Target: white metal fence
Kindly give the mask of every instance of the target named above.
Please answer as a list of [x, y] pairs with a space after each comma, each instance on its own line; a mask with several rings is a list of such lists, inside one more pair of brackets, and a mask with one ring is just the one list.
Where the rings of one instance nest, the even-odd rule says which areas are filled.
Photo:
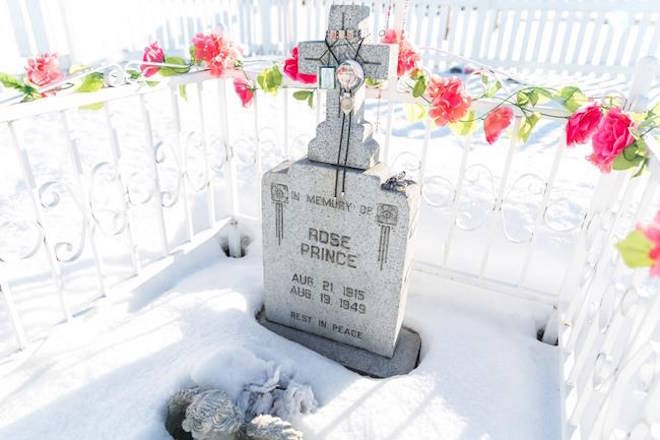
[[[646, 271], [633, 271], [625, 267], [613, 245], [639, 224], [651, 221], [660, 206], [660, 162], [655, 156], [650, 178], [642, 181], [632, 180], [627, 176], [610, 176], [606, 178], [610, 192], [598, 202], [603, 208], [597, 216], [592, 218], [585, 234], [581, 239], [572, 277], [571, 286], [561, 297], [559, 307], [560, 383], [562, 390], [563, 436], [567, 439], [658, 439], [660, 389], [660, 283], [650, 279]], [[650, 140], [657, 153], [657, 141]]]
[[[35, 258], [45, 262], [48, 273], [36, 287], [40, 295], [56, 293], [62, 317], [68, 319], [87, 302], [71, 307], [75, 276], [88, 262], [95, 285], [85, 287], [101, 295], [167, 267], [177, 252], [195, 246], [235, 220], [258, 217], [258, 205], [239, 195], [239, 190], [258, 183], [263, 170], [273, 162], [296, 156], [309, 136], [295, 132], [294, 115], [298, 110], [289, 90], [277, 98], [258, 97], [252, 109], [239, 113], [226, 80], [216, 80], [202, 72], [168, 79], [156, 87], [128, 85], [91, 94], [68, 95], [0, 109], [0, 133], [15, 157], [1, 166], [19, 170], [21, 184], [16, 186], [28, 209], [2, 213], [0, 227], [6, 237], [17, 230], [24, 247], [15, 252], [0, 251], [0, 289], [20, 348], [31, 342], [23, 318], [27, 312], [16, 305], [14, 289], [17, 285], [23, 296], [36, 285], [14, 270]], [[600, 178], [577, 222], [567, 228], [547, 228], [547, 219], [566, 157], [562, 122], [549, 125], [557, 140], [544, 150], [549, 164], [544, 174], [517, 170], [514, 165], [527, 146], [511, 141], [495, 153], [501, 160], [498, 170], [474, 161], [476, 137], [461, 139], [459, 154], [448, 159], [448, 168], [435, 168], [442, 160], [435, 155], [446, 138], [436, 138], [431, 126], [420, 126], [417, 150], [407, 151], [392, 143], [401, 104], [410, 98], [393, 88], [382, 92], [371, 91], [372, 109], [381, 120], [383, 159], [412, 173], [424, 188], [424, 212], [443, 246], [419, 253], [417, 268], [501, 292], [556, 306], [558, 319], [546, 327], [546, 339], [558, 333], [565, 439], [648, 438], [657, 434], [658, 373], [660, 362], [658, 327], [660, 308], [658, 286], [642, 274], [624, 269], [610, 244], [658, 207], [660, 171], [656, 158], [650, 177], [634, 179], [616, 173]], [[57, 137], [62, 137], [66, 174], [52, 176], [36, 165], [39, 152], [27, 149], [26, 128], [48, 123], [60, 126], [47, 141], [55, 145]], [[560, 262], [557, 285], [529, 283], [544, 274], [530, 265], [538, 251], [542, 228], [549, 238], [572, 236], [570, 257]], [[505, 227], [505, 213], [515, 187], [522, 181], [533, 206], [525, 233], [514, 237]], [[643, 108], [644, 94], [653, 81], [654, 67], [644, 63], [631, 88], [628, 106]], [[460, 236], [471, 237], [481, 232], [486, 239], [469, 242], [475, 264], [471, 270], [459, 270], [451, 262]], [[501, 257], [494, 257], [497, 239], [509, 243], [505, 258], [520, 258], [516, 270], [497, 277]], [[240, 14], [234, 10], [228, 22], [243, 23], [240, 32], [256, 48], [260, 46], [253, 32], [262, 28], [242, 21]], [[79, 117], [78, 107], [100, 102], [105, 103], [95, 122]], [[474, 8], [458, 8], [444, 17], [452, 24], [464, 13], [483, 18], [491, 14]], [[55, 231], [59, 224], [77, 222], [79, 235], [62, 239]], [[101, 130], [105, 145], [89, 141], [80, 121]], [[469, 201], [475, 190], [486, 195], [477, 219]], [[281, 40], [291, 42], [319, 32], [320, 28], [311, 27]], [[657, 13], [642, 18], [647, 33], [652, 28], [657, 38]], [[276, 119], [263, 113], [272, 99], [283, 111]], [[459, 42], [450, 35], [448, 49], [484, 47]], [[313, 1], [298, 5], [297, 14], [306, 14], [320, 4]], [[546, 120], [566, 114], [550, 106], [542, 109]], [[420, 9], [413, 7], [408, 18], [408, 29], [420, 29], [413, 24]], [[436, 228], [434, 213], [444, 212], [446, 227]], [[497, 37], [496, 47], [513, 44], [513, 38]], [[180, 98], [177, 86], [187, 84], [188, 100]], [[142, 138], [138, 141], [122, 132], [128, 126]], [[108, 253], [107, 240], [119, 245], [120, 251]], [[254, 127], [253, 133], [238, 132], [247, 122]], [[115, 261], [120, 254], [127, 257], [124, 269]], [[193, 2], [195, 6], [213, 8], [214, 2]], [[317, 95], [314, 122], [318, 122], [320, 99]], [[191, 33], [196, 21], [181, 21]], [[386, 1], [381, 5], [380, 26], [386, 14]], [[595, 6], [596, 16], [607, 16], [606, 10]], [[550, 9], [538, 3], [541, 18]], [[108, 150], [95, 157], [85, 150]], [[170, 30], [174, 42], [187, 41]], [[110, 192], [114, 188], [115, 199], [97, 196]], [[255, 3], [241, 2], [241, 8], [255, 8]], [[492, 104], [485, 104], [475, 109], [480, 113]], [[71, 201], [64, 213], [54, 213]], [[478, 55], [492, 63], [491, 55]], [[514, 12], [517, 21], [526, 15]], [[514, 129], [522, 122], [517, 114]], [[286, 2], [271, 2], [271, 8]]]

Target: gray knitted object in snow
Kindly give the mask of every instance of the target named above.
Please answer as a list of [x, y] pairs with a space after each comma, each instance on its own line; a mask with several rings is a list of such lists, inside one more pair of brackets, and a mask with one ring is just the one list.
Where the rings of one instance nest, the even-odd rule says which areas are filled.
[[182, 412], [184, 413], [188, 407], [193, 401], [195, 396], [196, 396], [207, 389], [197, 386], [191, 386], [193, 387], [184, 388], [178, 391], [169, 398], [168, 403], [168, 410], [170, 414], [174, 414]]
[[313, 392], [310, 386], [301, 384], [291, 380], [284, 389], [277, 389], [273, 391], [274, 401], [273, 407], [270, 413], [283, 419], [289, 419], [294, 418], [302, 414], [306, 414], [315, 411], [318, 405], [314, 398]]
[[285, 419], [289, 419], [315, 411], [317, 406], [311, 387], [296, 382], [287, 375], [281, 375], [279, 366], [270, 362], [264, 380], [246, 384], [238, 399], [237, 404], [245, 414], [245, 421], [251, 421], [254, 417], [264, 414], [271, 414]]
[[274, 397], [273, 393], [280, 384], [280, 368], [271, 362], [265, 372], [266, 376], [263, 381], [258, 381], [244, 385], [243, 390], [238, 398], [237, 404], [245, 414], [245, 422], [249, 421], [256, 416], [263, 414], [270, 414], [274, 401]]
[[260, 415], [251, 420], [247, 425], [245, 432], [247, 438], [251, 440], [303, 440], [303, 434], [292, 427], [290, 423], [281, 419], [281, 418], [268, 415]]
[[219, 390], [208, 390], [200, 393], [193, 398], [193, 400], [186, 410], [186, 417], [182, 424], [184, 430], [191, 433], [194, 439], [203, 440], [212, 440], [230, 438], [238, 431], [243, 423], [243, 413], [232, 401], [230, 397], [224, 392]]

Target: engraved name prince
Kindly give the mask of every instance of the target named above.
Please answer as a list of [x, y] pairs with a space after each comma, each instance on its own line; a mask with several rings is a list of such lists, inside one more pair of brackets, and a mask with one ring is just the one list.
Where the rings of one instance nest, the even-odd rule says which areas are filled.
[[309, 227], [306, 241], [301, 242], [300, 247], [300, 255], [340, 266], [346, 266], [353, 269], [357, 268], [357, 255], [350, 252], [351, 248], [350, 244], [351, 238], [350, 236], [327, 231], [320, 229]]

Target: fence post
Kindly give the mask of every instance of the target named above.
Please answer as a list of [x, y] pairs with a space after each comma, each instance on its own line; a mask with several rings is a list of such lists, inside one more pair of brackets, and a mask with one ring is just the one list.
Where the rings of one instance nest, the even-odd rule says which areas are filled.
[[658, 59], [652, 56], [648, 56], [640, 59], [637, 63], [634, 70], [627, 102], [626, 109], [640, 111], [646, 108], [648, 104], [648, 92], [652, 84], [659, 73], [659, 66]]
[[65, 320], [69, 322], [72, 318], [72, 314], [70, 308], [63, 291], [63, 282], [61, 272], [54, 248], [46, 236], [44, 217], [39, 199], [38, 190], [32, 168], [29, 159], [27, 151], [20, 145], [14, 124], [14, 122], [9, 122], [8, 125], [11, 141], [18, 160], [19, 160], [23, 172], [23, 176], [29, 189], [30, 199], [34, 216], [39, 227], [42, 228], [44, 245], [52, 276]]
[[234, 159], [234, 152], [230, 141], [229, 126], [227, 111], [226, 80], [222, 79], [217, 81], [219, 112], [221, 136], [221, 142], [224, 147], [225, 151], [224, 173], [225, 183], [227, 186], [227, 201], [230, 208], [230, 214], [235, 220], [239, 213], [239, 206], [237, 182], [236, 175], [237, 171]]

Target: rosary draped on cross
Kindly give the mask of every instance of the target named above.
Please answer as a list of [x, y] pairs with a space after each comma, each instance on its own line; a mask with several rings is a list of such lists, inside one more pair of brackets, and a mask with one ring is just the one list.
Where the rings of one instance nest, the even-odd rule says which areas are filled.
[[[353, 141], [364, 143], [362, 135], [356, 136], [352, 131], [356, 124], [362, 124], [362, 97], [357, 95], [358, 91], [364, 84], [366, 76], [376, 79], [388, 79], [388, 65], [390, 50], [386, 45], [364, 43], [369, 36], [363, 34], [361, 23], [368, 15], [368, 9], [357, 6], [344, 6], [345, 10], [331, 9], [329, 28], [323, 41], [301, 42], [301, 60], [307, 71], [317, 71], [319, 79], [318, 87], [328, 91], [328, 110], [326, 122], [330, 125], [323, 130], [323, 137], [327, 149], [339, 130], [338, 150], [336, 157], [325, 157], [321, 160], [336, 166], [335, 176], [334, 197], [343, 197], [346, 187], [345, 181], [348, 167], [367, 169], [369, 165], [364, 166], [364, 161], [357, 166], [355, 160], [361, 156], [360, 152], [350, 155], [351, 135], [357, 138]], [[333, 113], [336, 104], [338, 113]], [[360, 133], [364, 133], [364, 128], [360, 127]]]

